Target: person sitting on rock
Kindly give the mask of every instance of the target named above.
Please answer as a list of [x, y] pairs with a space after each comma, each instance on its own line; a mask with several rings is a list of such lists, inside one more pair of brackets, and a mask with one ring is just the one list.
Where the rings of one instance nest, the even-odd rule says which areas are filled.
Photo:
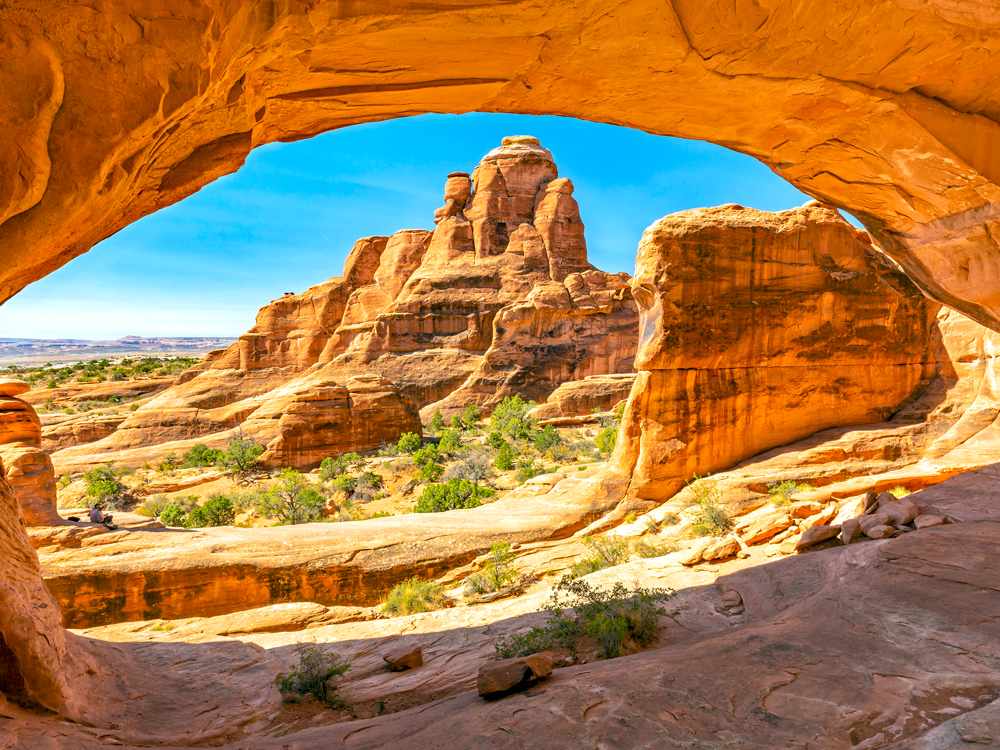
[[94, 504], [93, 508], [89, 512], [89, 520], [94, 523], [100, 523], [106, 525], [111, 525], [113, 522], [113, 517], [109, 514], [103, 513], [103, 506], [100, 502]]

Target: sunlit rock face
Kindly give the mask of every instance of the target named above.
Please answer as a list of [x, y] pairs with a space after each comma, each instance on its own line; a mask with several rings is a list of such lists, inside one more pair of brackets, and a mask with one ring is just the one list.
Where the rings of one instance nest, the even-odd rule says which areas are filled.
[[70, 684], [65, 633], [61, 627], [59, 607], [42, 580], [38, 558], [25, 531], [25, 519], [11, 485], [5, 477], [4, 467], [0, 463], [0, 557], [4, 561], [0, 568], [0, 698], [6, 697], [13, 702], [39, 705], [54, 711], [67, 712], [76, 701]]
[[570, 179], [560, 178], [552, 154], [531, 136], [513, 136], [487, 154], [471, 174], [455, 171], [445, 179], [444, 205], [434, 213], [435, 230], [404, 229], [391, 236], [358, 239], [345, 263], [344, 274], [297, 294], [286, 294], [260, 310], [255, 326], [226, 351], [215, 353], [179, 378], [177, 384], [135, 411], [108, 438], [57, 452], [60, 471], [83, 469], [109, 451], [125, 464], [138, 465], [151, 458], [146, 448], [171, 441], [218, 440], [223, 433], [238, 428], [268, 445], [267, 459], [299, 467], [312, 466], [333, 453], [374, 448], [420, 428], [415, 408], [451, 414], [470, 404], [488, 408], [510, 394], [543, 400], [562, 383], [599, 375], [631, 372], [638, 339], [638, 313], [626, 273], [606, 274], [588, 264], [584, 229]]
[[30, 385], [23, 381], [7, 379], [0, 381], [0, 460], [6, 468], [6, 475], [20, 506], [23, 517], [28, 525], [50, 525], [62, 523], [56, 511], [56, 487], [53, 467], [50, 457], [42, 448], [42, 432], [39, 418], [32, 406], [18, 397], [30, 389]]
[[635, 365], [639, 373], [629, 401], [613, 463], [617, 470], [633, 477], [629, 493], [643, 500], [663, 500], [693, 477], [727, 468], [764, 450], [787, 444], [829, 427], [886, 421], [936, 370], [930, 335], [937, 305], [926, 300], [912, 284], [873, 249], [865, 233], [852, 228], [832, 207], [812, 202], [798, 209], [773, 214], [733, 205], [687, 211], [665, 217], [646, 230], [640, 245], [633, 291], [642, 308], [641, 341]]

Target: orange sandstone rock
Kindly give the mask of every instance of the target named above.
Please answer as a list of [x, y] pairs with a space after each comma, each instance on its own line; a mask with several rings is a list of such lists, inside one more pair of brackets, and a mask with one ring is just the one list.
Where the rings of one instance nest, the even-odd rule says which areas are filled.
[[28, 525], [58, 525], [62, 522], [55, 510], [56, 489], [53, 465], [47, 453], [42, 450], [42, 435], [40, 421], [34, 409], [26, 402], [14, 396], [25, 394], [31, 387], [27, 382], [3, 379], [0, 383], [0, 459], [6, 467], [6, 476], [18, 500], [24, 519]]

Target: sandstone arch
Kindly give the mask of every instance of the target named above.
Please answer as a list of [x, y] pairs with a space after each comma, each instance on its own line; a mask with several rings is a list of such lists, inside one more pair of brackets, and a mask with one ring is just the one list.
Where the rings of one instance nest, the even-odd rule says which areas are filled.
[[995, 60], [1000, 50], [1000, 14], [988, 4], [955, 4], [944, 0], [877, 2], [758, 0], [572, 2], [552, 4], [491, 0], [473, 5], [453, 0], [436, 3], [227, 0], [173, 0], [153, 6], [143, 0], [75, 6], [29, 0], [0, 8], [0, 222], [0, 300], [9, 297], [132, 221], [188, 195], [219, 176], [236, 170], [253, 147], [269, 142], [294, 140], [346, 125], [425, 112], [498, 111], [566, 115], [717, 143], [755, 156], [805, 192], [857, 215], [924, 292], [994, 328], [1000, 327], [1000, 301], [994, 291], [1000, 260], [997, 241], [1000, 111]]

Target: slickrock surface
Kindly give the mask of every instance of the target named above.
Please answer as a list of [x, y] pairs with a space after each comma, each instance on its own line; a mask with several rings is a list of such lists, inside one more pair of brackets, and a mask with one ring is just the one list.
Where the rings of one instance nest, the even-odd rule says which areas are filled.
[[905, 277], [875, 257], [865, 233], [856, 231], [832, 208], [811, 202], [798, 209], [773, 214], [733, 205], [687, 211], [663, 218], [646, 230], [640, 245], [633, 291], [642, 309], [641, 340], [636, 366], [639, 373], [628, 404], [611, 468], [632, 478], [629, 493], [637, 498], [661, 501], [678, 490], [689, 477], [718, 471], [772, 447], [788, 444], [831, 426], [881, 422], [899, 409], [932, 372], [931, 328], [936, 310]]
[[30, 404], [18, 397], [29, 391], [30, 386], [27, 382], [10, 379], [0, 380], [0, 458], [6, 470], [6, 476], [12, 487], [27, 525], [59, 525], [61, 520], [56, 512], [56, 487], [53, 465], [49, 456], [42, 448], [42, 435], [40, 419]]
[[[551, 154], [532, 137], [514, 136], [485, 156], [472, 174], [452, 173], [445, 184], [445, 205], [435, 213], [435, 231], [403, 230], [392, 236], [359, 239], [346, 262], [344, 274], [297, 295], [286, 295], [260, 310], [255, 327], [228, 350], [214, 354], [178, 379], [178, 384], [144, 404], [105, 438], [56, 453], [60, 472], [77, 471], [107, 459], [134, 466], [182, 446], [166, 444], [197, 439], [224, 443], [226, 431], [241, 425], [243, 434], [267, 445], [266, 464], [313, 468], [328, 454], [378, 447], [409, 431], [420, 432], [412, 406], [423, 408], [426, 416], [441, 408], [446, 417], [472, 403], [486, 408], [513, 394], [542, 400], [566, 380], [631, 371], [638, 340], [638, 314], [626, 274], [604, 274], [588, 264], [584, 230], [570, 179], [560, 178]], [[68, 427], [51, 431], [52, 441], [63, 437]], [[97, 427], [80, 423], [79, 431]]]

